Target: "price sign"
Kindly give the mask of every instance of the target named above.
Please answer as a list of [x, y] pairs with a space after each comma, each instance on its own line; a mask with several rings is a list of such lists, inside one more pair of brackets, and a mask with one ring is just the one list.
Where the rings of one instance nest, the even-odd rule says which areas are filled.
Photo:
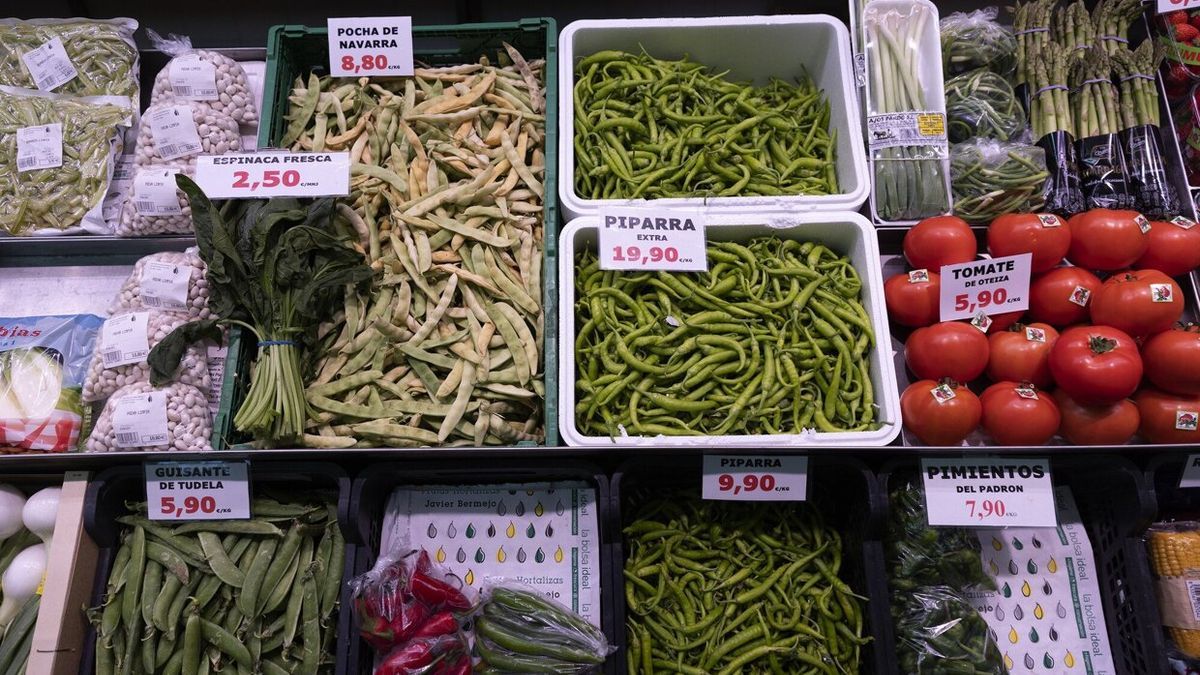
[[334, 76], [412, 76], [414, 72], [411, 17], [376, 17], [328, 18], [329, 72]]
[[1013, 459], [988, 458], [984, 459], [922, 459], [921, 464], [929, 526], [998, 527], [1057, 527], [1057, 516], [1049, 464], [1047, 459]]
[[197, 157], [196, 182], [211, 199], [241, 198], [345, 196], [349, 194], [349, 152], [326, 153], [260, 152]]
[[625, 270], [705, 271], [708, 267], [705, 232], [706, 223], [702, 215], [695, 211], [629, 208], [611, 208], [602, 211], [599, 242], [600, 250], [600, 265], [602, 269]]
[[1161, 14], [1181, 10], [1191, 9], [1200, 7], [1200, 0], [1157, 0], [1157, 13]]
[[975, 317], [981, 313], [990, 315], [1024, 310], [1028, 308], [1030, 277], [1031, 254], [1026, 253], [1014, 256], [943, 266], [940, 271], [941, 282], [940, 301], [940, 321], [948, 321]]
[[211, 520], [246, 519], [251, 518], [247, 461], [196, 461], [192, 462], [146, 462], [144, 466], [149, 517], [153, 520]]
[[806, 501], [808, 457], [803, 456], [791, 456], [705, 455], [703, 465], [702, 498], [713, 500], [764, 501]]
[[1179, 487], [1182, 488], [1200, 488], [1200, 455], [1189, 455], [1186, 460]]

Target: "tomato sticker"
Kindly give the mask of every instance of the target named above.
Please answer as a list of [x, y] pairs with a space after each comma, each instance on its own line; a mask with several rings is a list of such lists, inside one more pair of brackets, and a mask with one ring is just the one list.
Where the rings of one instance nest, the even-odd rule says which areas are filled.
[[971, 320], [971, 325], [977, 328], [982, 332], [986, 333], [993, 322], [992, 318], [981, 310]]
[[1035, 389], [1031, 387], [1019, 386], [1014, 388], [1015, 393], [1021, 398], [1033, 400], [1038, 400], [1039, 397]]
[[1062, 223], [1061, 219], [1056, 215], [1052, 214], [1038, 214], [1037, 217], [1044, 228], [1051, 228], [1060, 227]]
[[1183, 410], [1177, 410], [1175, 418], [1175, 427], [1177, 430], [1190, 431], [1196, 431], [1200, 422], [1200, 412]]
[[1173, 294], [1172, 284], [1167, 284], [1155, 283], [1149, 285], [1152, 293], [1152, 301], [1156, 303], [1172, 303], [1174, 299]]
[[1196, 222], [1184, 216], [1177, 216], [1169, 222], [1183, 229], [1191, 229], [1196, 226]]
[[1076, 286], [1069, 298], [1069, 301], [1082, 307], [1086, 307], [1090, 299], [1091, 291], [1088, 289], [1081, 286]]
[[1036, 327], [1025, 327], [1025, 333], [1027, 341], [1045, 343], [1046, 341], [1046, 334], [1044, 330]]
[[956, 395], [952, 388], [947, 384], [943, 383], [938, 385], [930, 390], [930, 392], [934, 399], [940, 403], [944, 403], [955, 398]]
[[909, 272], [908, 277], [909, 283], [921, 283], [930, 281], [929, 273], [927, 269], [918, 269]]
[[1143, 234], [1148, 233], [1151, 228], [1150, 222], [1144, 215], [1138, 214], [1135, 221], [1141, 230]]

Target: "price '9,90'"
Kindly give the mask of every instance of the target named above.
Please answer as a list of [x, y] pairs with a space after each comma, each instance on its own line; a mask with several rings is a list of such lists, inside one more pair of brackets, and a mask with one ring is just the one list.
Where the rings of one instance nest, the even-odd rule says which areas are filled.
[[744, 491], [749, 492], [757, 491], [772, 492], [776, 490], [776, 479], [774, 475], [768, 474], [759, 475], [751, 474], [742, 475], [740, 483], [730, 474], [721, 474], [718, 478], [718, 487], [723, 492], [731, 492], [736, 495]]

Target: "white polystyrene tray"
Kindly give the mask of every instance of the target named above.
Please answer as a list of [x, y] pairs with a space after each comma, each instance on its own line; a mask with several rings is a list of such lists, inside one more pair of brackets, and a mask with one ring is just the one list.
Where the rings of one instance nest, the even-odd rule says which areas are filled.
[[587, 216], [572, 220], [560, 235], [559, 276], [559, 344], [564, 346], [559, 355], [559, 425], [564, 441], [571, 446], [588, 446], [805, 447], [835, 446], [842, 447], [882, 446], [896, 439], [901, 425], [897, 382], [889, 340], [889, 328], [884, 298], [877, 239], [873, 226], [860, 214], [849, 212], [813, 213], [793, 215], [783, 211], [753, 215], [721, 214], [708, 216], [707, 239], [742, 241], [758, 236], [773, 235], [805, 241], [817, 241], [848, 257], [863, 281], [862, 302], [872, 321], [872, 327], [879, 342], [869, 353], [871, 375], [881, 427], [876, 431], [828, 433], [809, 431], [797, 434], [725, 436], [633, 437], [586, 436], [576, 426], [576, 373], [574, 347], [577, 328], [574, 315], [575, 299], [575, 260], [585, 248], [597, 248], [599, 217]]
[[567, 219], [595, 213], [605, 206], [646, 204], [646, 200], [611, 200], [583, 199], [574, 192], [574, 63], [579, 59], [603, 50], [646, 51], [657, 58], [677, 59], [685, 56], [716, 71], [728, 70], [730, 79], [764, 85], [772, 76], [791, 81], [806, 71], [831, 102], [831, 128], [837, 131], [837, 175], [842, 194], [819, 196], [679, 198], [653, 200], [654, 206], [704, 208], [712, 212], [736, 212], [749, 213], [785, 209], [792, 212], [819, 211], [857, 211], [866, 200], [870, 187], [847, 29], [844, 23], [828, 15], [804, 15], [602, 20], [574, 21], [559, 35], [559, 203]]

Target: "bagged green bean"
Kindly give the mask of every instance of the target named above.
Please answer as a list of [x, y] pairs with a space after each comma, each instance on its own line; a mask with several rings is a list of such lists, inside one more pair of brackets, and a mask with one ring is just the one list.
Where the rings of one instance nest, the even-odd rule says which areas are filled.
[[0, 230], [12, 235], [56, 235], [86, 232], [106, 234], [109, 230], [104, 218], [103, 207], [115, 161], [122, 147], [122, 130], [129, 126], [132, 112], [125, 97], [75, 97], [0, 86], [0, 164], [11, 168], [0, 173]]
[[951, 176], [954, 199], [954, 213], [970, 223], [987, 223], [1000, 215], [1017, 212], [1036, 212], [1044, 206], [1045, 182], [1049, 176], [1046, 166], [1045, 150], [1040, 147], [1021, 143], [1007, 143], [985, 138], [977, 138], [951, 147]]
[[977, 69], [953, 77], [945, 83], [949, 142], [959, 143], [978, 137], [1009, 141], [1021, 134], [1026, 129], [1026, 116], [1011, 86], [1004, 77], [985, 69]]
[[968, 13], [956, 12], [940, 20], [940, 26], [943, 64], [946, 76], [958, 74], [980, 68], [984, 68], [999, 75], [1007, 77], [1015, 73], [1017, 41], [1012, 28], [998, 23], [999, 7], [990, 6]]
[[101, 20], [78, 18], [61, 19], [0, 19], [0, 84], [80, 96], [115, 95], [129, 97], [135, 104], [139, 99], [139, 55], [133, 36], [138, 27], [137, 20], [127, 18]]

